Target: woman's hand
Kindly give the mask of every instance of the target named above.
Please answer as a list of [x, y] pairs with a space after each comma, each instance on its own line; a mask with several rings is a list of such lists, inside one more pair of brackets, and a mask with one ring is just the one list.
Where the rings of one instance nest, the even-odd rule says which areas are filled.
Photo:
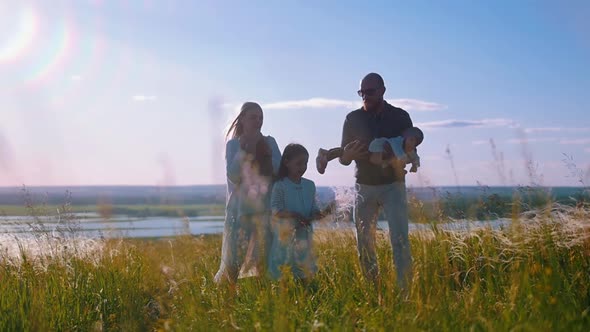
[[264, 137], [260, 137], [260, 138], [256, 146], [257, 151], [256, 152], [257, 155], [269, 157], [272, 156], [272, 151], [269, 145]]
[[256, 146], [259, 140], [262, 138], [262, 134], [260, 132], [257, 132], [253, 133], [246, 133], [242, 134], [239, 138], [240, 147], [245, 151], [251, 154], [254, 154], [256, 150]]

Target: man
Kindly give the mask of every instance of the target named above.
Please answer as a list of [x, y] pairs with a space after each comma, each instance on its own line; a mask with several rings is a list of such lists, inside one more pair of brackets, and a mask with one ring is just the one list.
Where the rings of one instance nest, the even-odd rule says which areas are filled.
[[377, 219], [381, 208], [383, 208], [388, 222], [394, 262], [397, 272], [397, 282], [400, 289], [405, 289], [411, 275], [411, 255], [408, 237], [408, 213], [405, 180], [405, 170], [401, 167], [394, 169], [391, 165], [384, 167], [371, 163], [368, 157], [368, 145], [373, 139], [382, 137], [389, 138], [400, 136], [402, 131], [413, 126], [409, 114], [402, 109], [388, 104], [383, 98], [386, 89], [382, 77], [375, 73], [370, 73], [362, 79], [358, 93], [363, 98], [363, 107], [348, 114], [344, 123], [341, 146], [343, 151], [340, 161], [342, 165], [348, 165], [354, 160], [356, 164], [356, 186], [358, 194], [355, 202], [354, 217], [357, 233], [357, 247], [362, 270], [367, 279], [377, 282], [379, 274], [376, 255], [375, 242]]

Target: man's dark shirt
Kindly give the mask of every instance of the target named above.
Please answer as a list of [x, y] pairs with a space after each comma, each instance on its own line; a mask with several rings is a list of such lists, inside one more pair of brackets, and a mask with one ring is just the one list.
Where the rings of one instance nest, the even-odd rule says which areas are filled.
[[[352, 141], [357, 140], [368, 146], [373, 139], [382, 137], [389, 138], [400, 136], [404, 130], [413, 126], [412, 122], [408, 113], [404, 110], [391, 105], [385, 102], [382, 112], [369, 112], [361, 108], [351, 112], [347, 115], [344, 123], [341, 144], [342, 148]], [[390, 166], [383, 168], [382, 166], [373, 164], [367, 159], [356, 161], [356, 182], [360, 184], [373, 185], [378, 185], [389, 184], [400, 181], [405, 181], [405, 171], [402, 169], [395, 169]]]

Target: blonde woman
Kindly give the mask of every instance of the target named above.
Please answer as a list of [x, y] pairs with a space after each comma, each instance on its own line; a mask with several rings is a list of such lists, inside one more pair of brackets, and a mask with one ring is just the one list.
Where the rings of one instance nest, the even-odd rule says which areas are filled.
[[273, 179], [278, 172], [281, 156], [276, 140], [271, 136], [264, 136], [261, 132], [263, 121], [263, 111], [259, 104], [252, 102], [246, 102], [242, 106], [239, 114], [229, 127], [226, 137], [227, 141], [225, 155], [226, 163], [227, 185], [226, 215], [224, 228], [221, 261], [219, 270], [215, 276], [215, 282], [219, 283], [225, 281], [235, 283], [239, 276], [260, 276], [265, 274], [264, 262], [266, 262], [271, 239], [270, 230], [270, 194]]

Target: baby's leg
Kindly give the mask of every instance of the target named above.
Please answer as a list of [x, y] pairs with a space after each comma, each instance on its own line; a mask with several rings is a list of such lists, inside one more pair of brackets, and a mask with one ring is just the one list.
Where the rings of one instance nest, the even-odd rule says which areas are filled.
[[316, 167], [318, 171], [320, 174], [324, 174], [326, 168], [329, 161], [338, 158], [342, 156], [343, 149], [339, 147], [338, 147], [327, 150], [320, 148], [318, 152], [318, 154], [316, 158]]
[[343, 153], [343, 149], [341, 147], [337, 147], [329, 150], [328, 151], [327, 157], [328, 161], [341, 157]]

